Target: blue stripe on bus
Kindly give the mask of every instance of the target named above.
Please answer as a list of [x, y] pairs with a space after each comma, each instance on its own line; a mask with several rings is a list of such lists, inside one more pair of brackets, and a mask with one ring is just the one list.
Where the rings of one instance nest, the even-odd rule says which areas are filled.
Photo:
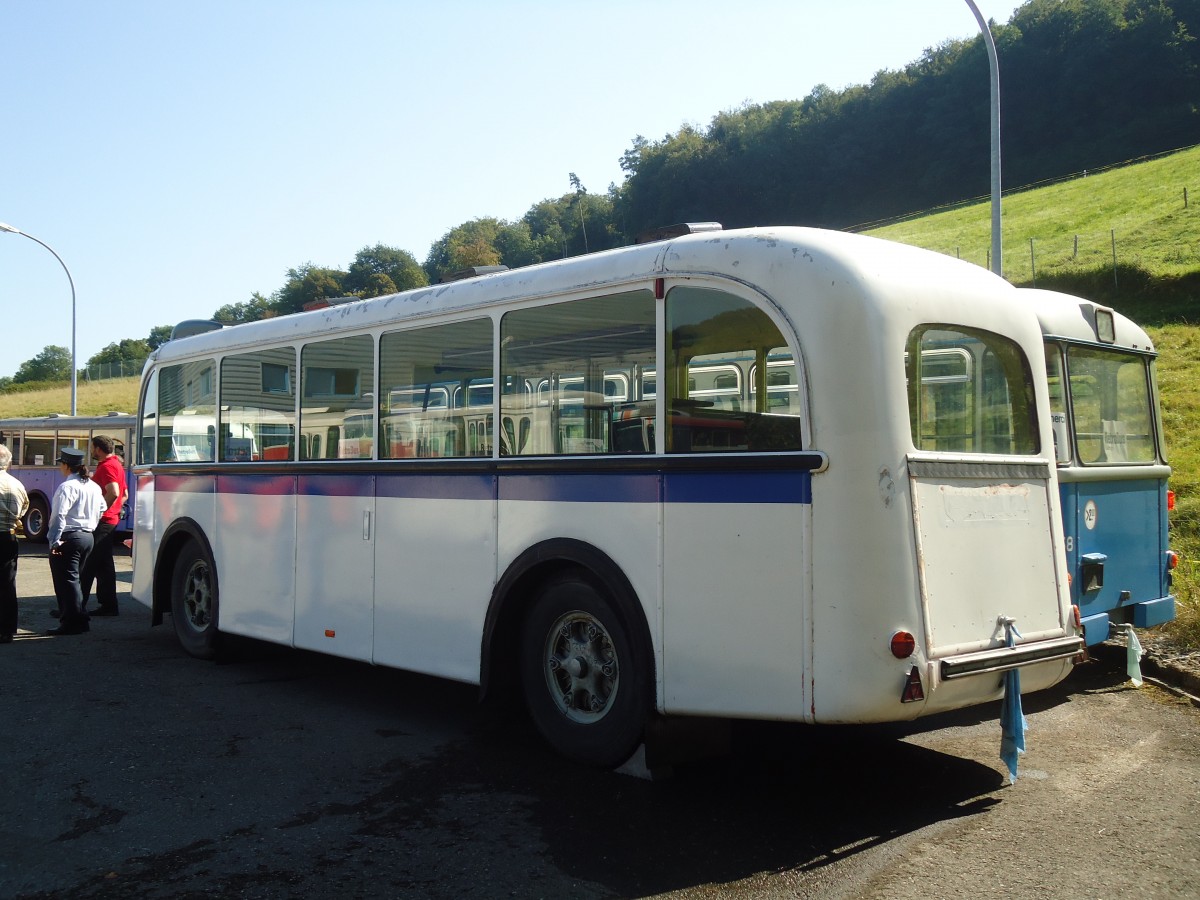
[[295, 493], [296, 475], [260, 475], [245, 477], [232, 474], [218, 476], [217, 487], [217, 494], [237, 494], [263, 496], [285, 496]]
[[192, 475], [158, 474], [154, 480], [155, 490], [176, 493], [200, 493], [205, 494], [216, 493], [216, 477], [211, 475]]
[[811, 473], [807, 471], [776, 471], [760, 472], [745, 471], [718, 474], [690, 473], [667, 474], [663, 499], [668, 503], [749, 503], [764, 504], [777, 503], [812, 504]]
[[371, 497], [398, 499], [436, 499], [562, 502], [631, 503], [704, 503], [811, 504], [811, 473], [804, 471], [737, 471], [717, 473], [518, 473], [495, 476], [489, 473], [442, 475], [411, 474], [268, 475], [251, 473], [192, 476], [161, 474], [155, 477], [156, 491], [175, 493], [280, 496]]

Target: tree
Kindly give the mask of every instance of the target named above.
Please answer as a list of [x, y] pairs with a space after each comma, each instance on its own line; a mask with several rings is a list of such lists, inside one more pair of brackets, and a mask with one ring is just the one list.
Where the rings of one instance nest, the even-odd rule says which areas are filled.
[[500, 230], [508, 224], [491, 216], [469, 221], [450, 230], [432, 246], [425, 264], [425, 270], [431, 282], [437, 282], [447, 275], [472, 266], [488, 266], [501, 264], [501, 257], [496, 245]]
[[152, 352], [170, 340], [173, 332], [173, 326], [157, 326], [151, 330], [147, 339], [147, 343]]
[[66, 347], [49, 345], [33, 358], [22, 363], [13, 377], [13, 384], [49, 381], [69, 381], [71, 376], [72, 355]]
[[271, 300], [256, 291], [249, 301], [242, 303], [228, 304], [217, 309], [211, 318], [223, 325], [232, 325], [247, 322], [256, 321], [276, 315], [275, 309]]
[[309, 262], [302, 266], [288, 270], [288, 282], [272, 297], [272, 307], [279, 314], [289, 314], [301, 311], [306, 305], [320, 300], [345, 296], [347, 291], [343, 283], [348, 274], [340, 270], [317, 267]]
[[366, 298], [422, 287], [429, 283], [427, 275], [412, 255], [406, 251], [380, 244], [373, 247], [366, 247], [358, 252], [343, 281], [343, 286], [347, 292]]
[[151, 349], [147, 341], [138, 339], [123, 339], [119, 344], [115, 343], [110, 344], [88, 359], [87, 366], [143, 361], [149, 356]]

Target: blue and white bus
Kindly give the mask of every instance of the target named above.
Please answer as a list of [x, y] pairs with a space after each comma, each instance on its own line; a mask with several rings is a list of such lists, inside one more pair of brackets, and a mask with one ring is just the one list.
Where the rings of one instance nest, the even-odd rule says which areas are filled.
[[1144, 628], [1170, 622], [1176, 615], [1171, 583], [1177, 557], [1168, 544], [1168, 512], [1173, 504], [1159, 408], [1153, 344], [1145, 331], [1120, 313], [1087, 300], [1050, 291], [1026, 289], [1018, 292], [1036, 311], [1045, 337], [1047, 370], [1072, 601], [1079, 609], [1088, 645], [1106, 640], [1120, 624]]
[[90, 441], [93, 436], [106, 435], [113, 439], [116, 454], [125, 466], [128, 491], [126, 513], [118, 524], [118, 532], [132, 533], [135, 486], [134, 479], [129, 469], [127, 452], [134, 431], [135, 417], [129, 413], [112, 412], [101, 416], [71, 416], [58, 414], [42, 417], [0, 419], [0, 443], [6, 444], [12, 453], [12, 462], [8, 471], [21, 482], [29, 495], [30, 506], [22, 522], [27, 540], [36, 543], [46, 543], [50, 503], [54, 493], [63, 478], [56, 460], [62, 448], [80, 449], [90, 459]]
[[[681, 228], [649, 243], [208, 332], [196, 327], [154, 351], [144, 374], [138, 417], [133, 593], [161, 624], [167, 614], [188, 653], [211, 658], [230, 633], [520, 693], [536, 727], [559, 753], [597, 765], [617, 766], [634, 752], [652, 716], [696, 716], [839, 723], [900, 721], [1001, 698], [1003, 673], [1019, 667], [1026, 692], [1064, 679], [1085, 647], [1071, 606], [1042, 332], [1034, 312], [1002, 278], [945, 256], [862, 236], [800, 228], [714, 229]], [[972, 359], [962, 383], [972, 402], [947, 401], [938, 381], [955, 354]]]

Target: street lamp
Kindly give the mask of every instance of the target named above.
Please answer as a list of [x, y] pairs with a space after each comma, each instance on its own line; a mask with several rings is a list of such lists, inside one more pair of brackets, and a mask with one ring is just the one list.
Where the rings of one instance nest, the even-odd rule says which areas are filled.
[[66, 273], [71, 288], [72, 304], [71, 351], [71, 395], [70, 414], [74, 417], [77, 413], [77, 380], [76, 357], [76, 296], [74, 283], [69, 270], [59, 255], [47, 244], [37, 238], [10, 225], [0, 222], [0, 231], [24, 236], [38, 243], [50, 252], [58, 261]]
[[973, 13], [984, 36], [989, 59], [990, 77], [991, 121], [991, 226], [992, 230], [991, 251], [992, 271], [1002, 277], [1001, 217], [1000, 115], [998, 58], [992, 34], [988, 25], [977, 6], [974, 0], [965, 0]]

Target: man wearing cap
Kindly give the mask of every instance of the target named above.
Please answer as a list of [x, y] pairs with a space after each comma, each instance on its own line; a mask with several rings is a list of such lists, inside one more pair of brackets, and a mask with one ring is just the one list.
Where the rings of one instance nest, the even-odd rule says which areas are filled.
[[60, 626], [47, 632], [52, 635], [80, 634], [89, 630], [88, 617], [83, 611], [80, 578], [81, 569], [93, 544], [93, 534], [106, 507], [101, 488], [90, 479], [83, 451], [68, 447], [61, 449], [57, 460], [65, 478], [53, 494], [48, 531], [50, 550], [50, 567], [58, 603]]
[[28, 509], [28, 496], [22, 484], [7, 471], [12, 459], [11, 451], [6, 445], [0, 444], [0, 643], [10, 643], [17, 631], [18, 615], [16, 580], [19, 544], [15, 534], [16, 524]]

